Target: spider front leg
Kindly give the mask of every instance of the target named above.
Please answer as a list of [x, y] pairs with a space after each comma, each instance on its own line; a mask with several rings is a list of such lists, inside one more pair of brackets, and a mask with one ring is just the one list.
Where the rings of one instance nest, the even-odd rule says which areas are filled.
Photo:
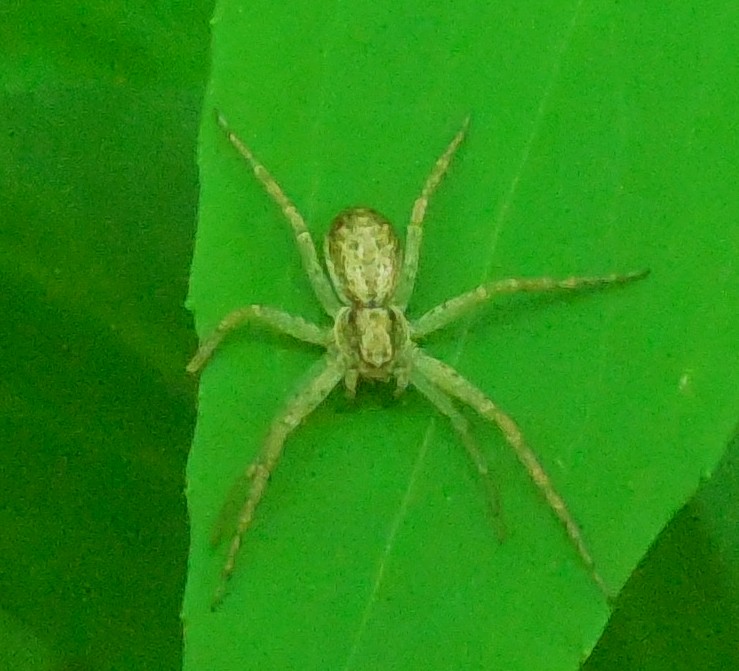
[[[291, 399], [283, 410], [272, 423], [260, 453], [245, 471], [244, 478], [249, 484], [249, 489], [246, 499], [241, 506], [238, 514], [235, 531], [231, 539], [226, 558], [221, 573], [220, 581], [210, 608], [215, 609], [225, 596], [227, 585], [234, 571], [236, 560], [242, 545], [243, 537], [251, 525], [255, 511], [265, 492], [268, 481], [280, 458], [286, 439], [298, 426], [309, 415], [320, 405], [343, 377], [345, 372], [343, 362], [336, 353], [330, 351], [314, 368], [308, 380]], [[220, 539], [220, 532], [214, 536], [216, 541]], [[227, 501], [227, 511], [232, 509]]]
[[423, 233], [423, 223], [429, 200], [447, 171], [454, 154], [463, 140], [469, 124], [468, 116], [444, 152], [437, 160], [423, 187], [420, 195], [415, 201], [407, 230], [404, 257], [401, 273], [393, 298], [393, 302], [402, 312], [406, 308], [414, 287], [418, 266]]
[[185, 369], [190, 373], [197, 373], [205, 366], [215, 350], [229, 333], [248, 322], [255, 322], [264, 324], [279, 332], [308, 343], [326, 346], [330, 338], [330, 331], [319, 327], [312, 323], [300, 317], [296, 317], [285, 312], [271, 307], [256, 305], [250, 305], [235, 310], [222, 319], [212, 334], [203, 340], [194, 356]]
[[464, 446], [482, 481], [493, 518], [498, 539], [502, 542], [505, 536], [505, 528], [502, 517], [502, 510], [500, 494], [491, 476], [488, 462], [473, 437], [467, 419], [454, 406], [450, 397], [426, 378], [419, 370], [414, 368], [410, 374], [410, 381], [422, 395], [426, 397], [439, 411], [448, 418], [459, 436]]
[[413, 338], [421, 338], [463, 317], [476, 307], [489, 301], [501, 294], [510, 294], [522, 292], [535, 293], [555, 291], [573, 291], [597, 288], [609, 285], [625, 284], [645, 278], [649, 273], [649, 269], [635, 272], [594, 277], [572, 277], [564, 279], [545, 278], [532, 278], [508, 279], [489, 282], [467, 292], [448, 300], [427, 312], [412, 323], [411, 330]]
[[244, 143], [230, 128], [224, 116], [216, 111], [216, 120], [230, 142], [251, 167], [255, 176], [267, 192], [279, 206], [291, 225], [302, 260], [304, 268], [315, 294], [325, 311], [331, 316], [335, 316], [341, 306], [327, 277], [319, 261], [314, 242], [301, 215], [273, 177], [263, 165], [257, 160], [251, 151]]
[[464, 378], [453, 368], [415, 348], [413, 356], [415, 366], [428, 380], [448, 395], [468, 405], [485, 418], [497, 425], [531, 479], [538, 488], [554, 513], [563, 525], [571, 543], [578, 553], [592, 580], [609, 603], [612, 597], [606, 584], [596, 569], [592, 556], [585, 543], [582, 532], [533, 451], [526, 443], [519, 428], [513, 419], [499, 408], [480, 390]]

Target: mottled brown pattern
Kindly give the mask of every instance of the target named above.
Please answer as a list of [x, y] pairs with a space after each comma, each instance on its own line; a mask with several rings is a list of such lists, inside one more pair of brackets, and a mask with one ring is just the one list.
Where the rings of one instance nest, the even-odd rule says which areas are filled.
[[368, 208], [351, 208], [342, 212], [334, 219], [326, 244], [326, 261], [334, 286], [339, 294], [351, 303], [372, 306], [386, 306], [396, 285], [400, 268], [400, 247], [399, 242], [389, 222], [380, 213]]
[[[233, 573], [242, 542], [289, 436], [341, 381], [352, 396], [360, 379], [395, 381], [397, 394], [412, 385], [451, 422], [482, 481], [502, 538], [498, 495], [485, 458], [457, 404], [467, 405], [496, 425], [563, 528], [594, 583], [608, 600], [610, 593], [598, 571], [580, 529], [548, 474], [526, 442], [516, 422], [474, 385], [448, 365], [426, 354], [416, 341], [470, 313], [472, 309], [500, 295], [518, 292], [569, 291], [628, 283], [646, 277], [646, 271], [590, 277], [515, 279], [492, 281], [449, 300], [410, 322], [404, 313], [415, 282], [426, 209], [466, 131], [467, 120], [435, 164], [413, 206], [407, 231], [405, 256], [389, 222], [373, 209], [351, 208], [336, 216], [325, 244], [326, 276], [303, 218], [273, 178], [219, 115], [218, 122], [232, 144], [249, 164], [259, 182], [280, 207], [293, 230], [305, 270], [317, 298], [334, 324], [322, 327], [269, 306], [247, 305], [229, 313], [203, 342], [187, 368], [194, 373], [202, 370], [225, 336], [246, 323], [260, 322], [302, 341], [325, 348], [325, 355], [271, 424], [261, 450], [242, 475], [248, 493], [237, 502], [238, 514], [212, 607], [220, 603]], [[234, 508], [226, 503], [213, 537], [220, 541]]]

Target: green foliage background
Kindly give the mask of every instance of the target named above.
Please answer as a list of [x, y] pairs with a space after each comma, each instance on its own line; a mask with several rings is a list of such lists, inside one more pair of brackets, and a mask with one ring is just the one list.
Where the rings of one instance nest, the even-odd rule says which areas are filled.
[[[593, 272], [649, 263], [655, 275], [639, 287], [570, 301], [512, 302], [429, 343], [432, 352], [458, 365], [515, 414], [546, 461], [571, 483], [564, 492], [589, 531], [607, 577], [620, 583], [659, 527], [697, 484], [696, 464], [713, 465], [736, 420], [737, 139], [735, 135], [737, 15], [729, 3], [685, 3], [679, 8], [638, 10], [608, 3], [558, 3], [545, 13], [500, 4], [483, 16], [473, 2], [455, 6], [453, 15], [410, 2], [391, 12], [377, 2], [364, 14], [330, 3], [223, 9], [211, 94], [202, 102], [208, 66], [210, 4], [70, 2], [39, 12], [38, 3], [16, 1], [0, 8], [2, 132], [0, 254], [3, 305], [1, 403], [0, 667], [27, 669], [168, 669], [180, 667], [179, 621], [187, 548], [183, 469], [194, 421], [193, 385], [181, 372], [195, 341], [184, 302], [198, 197], [195, 153], [197, 124], [203, 107], [204, 201], [212, 224], [202, 230], [196, 272], [214, 284], [207, 301], [195, 280], [193, 302], [204, 329], [233, 304], [259, 299], [319, 319], [283, 222], [207, 119], [216, 102], [289, 190], [320, 235], [340, 206], [367, 201], [401, 223], [429, 165], [467, 111], [474, 113], [471, 136], [431, 212], [416, 306], [420, 310], [488, 275]], [[203, 545], [209, 515], [313, 353], [262, 333], [228, 347], [203, 383], [200, 475], [193, 464], [193, 586], [188, 596], [189, 666], [199, 669], [198, 651], [240, 655], [238, 612], [271, 633], [239, 668], [266, 668], [278, 642], [286, 658], [346, 660], [348, 637], [367, 611], [353, 667], [392, 668], [389, 642], [433, 640], [441, 662], [457, 645], [459, 666], [485, 666], [497, 650], [459, 647], [491, 617], [511, 618], [521, 630], [508, 644], [533, 656], [552, 619], [543, 616], [560, 599], [556, 620], [577, 620], [580, 633], [564, 641], [549, 639], [551, 668], [564, 668], [596, 637], [604, 617], [566, 543], [492, 430], [477, 425], [479, 438], [496, 454], [512, 538], [501, 548], [493, 545], [478, 493], [450, 430], [411, 394], [398, 405], [369, 390], [354, 408], [337, 396], [296, 436], [262, 509], [227, 609], [213, 617], [203, 608], [221, 559]], [[739, 481], [735, 445], [723, 466], [667, 529], [623, 594], [587, 669], [734, 668], [739, 605], [736, 495]], [[441, 583], [425, 571], [438, 556], [459, 558], [468, 582], [426, 600]], [[611, 546], [612, 528], [598, 517], [620, 501], [628, 506], [632, 542]], [[372, 647], [399, 604], [406, 609], [406, 626]], [[202, 440], [219, 420], [207, 410], [218, 400], [227, 419], [207, 454]], [[373, 603], [367, 596], [381, 558], [387, 557], [385, 577]], [[524, 602], [512, 579], [522, 566], [533, 577]], [[448, 584], [459, 578], [443, 561], [438, 569]], [[353, 549], [370, 548], [362, 569]], [[400, 523], [387, 555], [388, 528]], [[546, 584], [563, 591], [540, 597]], [[197, 647], [208, 630], [220, 635]]]
[[[494, 5], [335, 7], [329, 21], [323, 7], [313, 5], [287, 15], [267, 5], [222, 2], [214, 15], [213, 71], [204, 109], [220, 108], [288, 190], [320, 236], [337, 210], [352, 204], [376, 204], [394, 221], [403, 221], [430, 165], [468, 110], [475, 120], [468, 141], [429, 214], [421, 273], [412, 308], [421, 311], [491, 275], [586, 274], [651, 265], [651, 280], [616, 294], [569, 300], [513, 301], [428, 343], [430, 349], [478, 380], [519, 420], [584, 528], [608, 582], [622, 585], [660, 528], [718, 459], [721, 443], [705, 439], [719, 425], [728, 437], [737, 407], [729, 358], [736, 355], [735, 303], [731, 290], [734, 222], [721, 217], [715, 189], [695, 189], [696, 179], [717, 156], [698, 137], [718, 131], [701, 117], [710, 94], [697, 101], [691, 94], [707, 73], [694, 69], [684, 43], [657, 44], [651, 23], [615, 7], [565, 3], [534, 15], [513, 5]], [[228, 669], [255, 659], [269, 668], [445, 668], [501, 665], [506, 669], [573, 668], [589, 653], [606, 621], [606, 609], [505, 447], [495, 457], [512, 535], [502, 548], [492, 544], [473, 478], [461, 471], [455, 438], [413, 394], [392, 405], [370, 389], [349, 415], [341, 401], [332, 398], [292, 439], [247, 543], [231, 597], [216, 616], [206, 610], [223, 558], [208, 547], [209, 529], [231, 482], [247, 463], [283, 400], [315, 355], [257, 333], [225, 348], [203, 377], [198, 431], [188, 470], [193, 541], [186, 608], [186, 668]], [[317, 318], [286, 224], [206, 114], [201, 135], [201, 224], [189, 300], [207, 332], [229, 308], [258, 301]], [[696, 238], [709, 210], [715, 236]], [[734, 197], [730, 171], [724, 175], [723, 198]]]

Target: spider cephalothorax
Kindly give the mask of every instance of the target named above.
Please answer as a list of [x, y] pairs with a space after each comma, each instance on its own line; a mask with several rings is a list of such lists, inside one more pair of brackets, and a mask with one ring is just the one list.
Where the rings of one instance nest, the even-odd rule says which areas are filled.
[[415, 342], [469, 313], [473, 308], [501, 294], [582, 289], [630, 282], [645, 277], [648, 271], [592, 277], [508, 279], [489, 282], [455, 297], [409, 322], [405, 312], [415, 281], [423, 230], [422, 225], [430, 196], [439, 184], [467, 130], [467, 119], [435, 164], [413, 206], [404, 251], [391, 225], [380, 213], [368, 208], [349, 208], [335, 217], [325, 241], [324, 252], [328, 278], [319, 260], [313, 241], [301, 215], [266, 169], [219, 115], [218, 122], [233, 146], [246, 159], [260, 183], [281, 208], [292, 227], [307, 276], [321, 305], [334, 324], [323, 327], [268, 306], [248, 305], [229, 313], [203, 342], [188, 366], [190, 373], [200, 371], [226, 335], [246, 322], [259, 321], [295, 338], [325, 348], [325, 353], [312, 378], [299, 388], [270, 426], [260, 453], [243, 473], [249, 488], [239, 512], [213, 605], [222, 599], [245, 534], [290, 433], [327, 397], [341, 380], [352, 395], [360, 378], [384, 381], [395, 379], [398, 393], [411, 384], [451, 422], [484, 483], [492, 506], [497, 510], [497, 502], [486, 459], [470, 433], [468, 422], [454, 402], [469, 406], [486, 419], [495, 423], [562, 525], [596, 586], [608, 597], [610, 593], [595, 566], [580, 529], [513, 419], [488, 399], [484, 393], [449, 366], [425, 353]]

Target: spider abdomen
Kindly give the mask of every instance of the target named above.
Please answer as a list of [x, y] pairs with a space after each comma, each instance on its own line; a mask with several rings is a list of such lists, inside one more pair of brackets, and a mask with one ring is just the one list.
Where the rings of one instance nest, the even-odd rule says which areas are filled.
[[390, 223], [380, 213], [368, 208], [349, 208], [335, 217], [325, 243], [325, 259], [334, 286], [340, 298], [346, 303], [362, 307], [378, 307], [388, 305], [396, 286], [401, 258], [400, 244]]

